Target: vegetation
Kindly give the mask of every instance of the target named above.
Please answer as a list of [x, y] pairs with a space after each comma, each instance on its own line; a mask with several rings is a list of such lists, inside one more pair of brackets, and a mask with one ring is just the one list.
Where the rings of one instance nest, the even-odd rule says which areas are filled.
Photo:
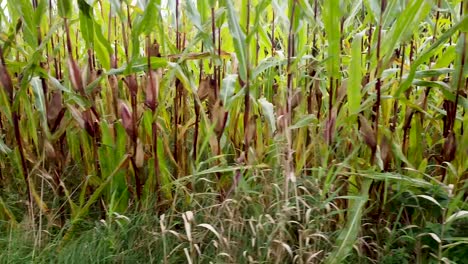
[[0, 263], [183, 263], [468, 263], [467, 194], [468, 180], [468, 65], [468, 0], [325, 0], [186, 0], [109, 0], [0, 0], [0, 207]]

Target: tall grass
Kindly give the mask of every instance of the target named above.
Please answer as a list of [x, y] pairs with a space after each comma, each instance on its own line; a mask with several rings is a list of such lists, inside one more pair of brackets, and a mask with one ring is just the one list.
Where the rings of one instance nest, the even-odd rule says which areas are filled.
[[465, 263], [468, 237], [465, 226], [468, 213], [466, 195], [468, 172], [467, 100], [468, 82], [468, 1], [452, 0], [377, 1], [227, 0], [168, 1], [36, 0], [0, 1], [0, 262], [83, 262], [244, 263]]

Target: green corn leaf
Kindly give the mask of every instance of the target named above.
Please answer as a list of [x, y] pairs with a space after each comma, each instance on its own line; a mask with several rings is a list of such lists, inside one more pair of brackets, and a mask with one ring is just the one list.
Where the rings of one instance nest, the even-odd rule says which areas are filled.
[[46, 13], [48, 1], [46, 0], [39, 0], [38, 3], [38, 5], [35, 11], [34, 12], [34, 24], [37, 25], [41, 25], [41, 22]]
[[125, 167], [128, 162], [129, 157], [127, 156], [129, 155], [124, 155], [117, 164], [117, 165], [112, 172], [108, 175], [104, 175], [105, 181], [102, 182], [99, 186], [92, 194], [86, 202], [84, 206], [80, 208], [79, 209], [76, 214], [73, 218], [72, 221], [74, 222], [78, 220], [82, 217], [86, 215], [91, 205], [95, 203], [99, 198], [101, 194], [109, 184], [114, 177], [116, 175], [117, 175], [120, 170]]
[[460, 54], [460, 56], [457, 56], [454, 63], [454, 72], [451, 84], [454, 90], [455, 95], [457, 92], [455, 91], [461, 91], [462, 89], [466, 89], [466, 83], [465, 81], [467, 76], [463, 73], [468, 69], [467, 63], [468, 65], [468, 36], [467, 32], [461, 33], [457, 42], [456, 48], [457, 54]]
[[232, 0], [226, 0], [228, 16], [228, 22], [230, 31], [232, 35], [234, 47], [239, 63], [239, 73], [242, 80], [246, 81], [247, 77], [247, 67], [246, 44], [246, 39], [245, 35], [240, 26], [237, 13], [233, 5]]
[[351, 251], [356, 241], [358, 233], [361, 227], [361, 222], [363, 214], [365, 204], [367, 203], [369, 190], [372, 180], [364, 179], [361, 188], [361, 196], [350, 196], [349, 198], [353, 200], [353, 205], [349, 210], [346, 225], [344, 229], [340, 233], [337, 240], [338, 247], [332, 252], [326, 260], [325, 263], [329, 263], [331, 264], [338, 263], [342, 263], [347, 256]]
[[[203, 31], [202, 22], [199, 11], [197, 9], [192, 1], [187, 1], [187, 5], [186, 8], [187, 12], [187, 16], [189, 17], [191, 22], [199, 31]], [[203, 1], [198, 1], [201, 2]]]
[[396, 92], [395, 97], [399, 97], [401, 93], [405, 92], [410, 86], [412, 82], [415, 77], [416, 72], [418, 68], [421, 64], [429, 59], [435, 53], [436, 49], [442, 45], [454, 35], [464, 24], [468, 23], [468, 16], [465, 16], [461, 21], [453, 26], [445, 32], [426, 50], [419, 55], [416, 60], [412, 62], [410, 72], [405, 80], [400, 86]]
[[71, 16], [72, 11], [73, 8], [71, 0], [59, 0], [60, 1], [57, 1], [59, 17], [60, 16], [63, 18], [70, 18]]
[[358, 113], [361, 105], [361, 97], [362, 99], [361, 90], [362, 75], [361, 48], [362, 34], [360, 33], [355, 36], [352, 43], [351, 58], [349, 66], [349, 81], [347, 89], [348, 103], [348, 111], [349, 115], [354, 115]]
[[301, 118], [298, 122], [291, 126], [290, 125], [290, 129], [296, 129], [308, 126], [311, 124], [317, 123], [317, 121], [318, 121], [316, 116], [312, 114], [308, 115], [306, 115]]
[[382, 64], [385, 66], [393, 54], [393, 50], [397, 44], [402, 42], [406, 40], [409, 35], [419, 26], [421, 20], [425, 19], [429, 13], [432, 6], [431, 1], [425, 0], [418, 0], [409, 2], [409, 6], [407, 6], [403, 12], [397, 16], [397, 19], [388, 33], [383, 37], [382, 48], [382, 52], [383, 56], [382, 60]]
[[87, 4], [84, 0], [79, 0], [78, 5], [80, 10], [79, 14], [80, 26], [81, 33], [85, 41], [86, 45], [88, 48], [92, 48], [94, 40], [94, 25], [92, 15], [93, 11], [91, 6]]
[[158, 20], [157, 17], [159, 14], [158, 8], [156, 0], [150, 0], [145, 7], [143, 15], [137, 17], [134, 24], [134, 27], [131, 32], [133, 49], [132, 47], [132, 56], [136, 57], [139, 55], [140, 43], [140, 35], [144, 33], [145, 34], [149, 34], [155, 27]]
[[23, 35], [24, 39], [29, 46], [34, 49], [38, 46], [37, 38], [37, 29], [36, 25], [34, 21], [34, 15], [35, 13], [32, 6], [31, 1], [25, 0], [16, 0], [14, 1], [9, 1], [8, 3], [19, 15], [23, 23], [22, 26]]
[[110, 56], [113, 52], [111, 45], [102, 33], [101, 29], [101, 25], [100, 25], [96, 22], [93, 23], [94, 33], [94, 47], [96, 54], [96, 56], [104, 69], [108, 70], [111, 67], [110, 62]]
[[328, 58], [327, 67], [328, 75], [336, 80], [340, 78], [340, 40], [341, 36], [340, 31], [341, 18], [340, 5], [340, 1], [336, 0], [330, 0], [325, 2], [322, 9], [323, 15], [323, 20], [327, 37], [328, 45]]

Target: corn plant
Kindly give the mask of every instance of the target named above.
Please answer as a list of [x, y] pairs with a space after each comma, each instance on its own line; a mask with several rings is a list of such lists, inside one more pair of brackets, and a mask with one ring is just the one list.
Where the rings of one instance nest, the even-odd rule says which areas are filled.
[[[122, 0], [0, 0], [0, 235], [1, 261], [25, 255], [35, 261], [74, 262], [87, 255], [93, 262], [108, 261], [216, 262], [337, 263], [389, 263], [405, 261], [409, 263], [462, 263], [468, 235], [463, 227], [468, 213], [466, 198], [468, 171], [468, 100], [468, 0], [358, 0], [354, 1], [256, 0]], [[32, 251], [13, 250], [14, 241], [24, 241]], [[83, 245], [98, 248], [98, 259], [91, 258]], [[101, 220], [93, 230], [85, 227], [94, 220]], [[139, 249], [138, 240], [155, 250]], [[103, 240], [87, 245], [98, 234]], [[13, 235], [27, 229], [27, 235]], [[138, 248], [125, 255], [125, 249]]]

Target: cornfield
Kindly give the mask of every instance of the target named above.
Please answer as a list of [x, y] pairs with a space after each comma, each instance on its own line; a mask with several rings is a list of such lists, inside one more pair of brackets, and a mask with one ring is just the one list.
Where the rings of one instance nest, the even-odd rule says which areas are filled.
[[468, 263], [468, 133], [468, 15], [468, 0], [133, 0], [0, 0], [0, 219], [0, 263], [8, 263], [278, 263]]

